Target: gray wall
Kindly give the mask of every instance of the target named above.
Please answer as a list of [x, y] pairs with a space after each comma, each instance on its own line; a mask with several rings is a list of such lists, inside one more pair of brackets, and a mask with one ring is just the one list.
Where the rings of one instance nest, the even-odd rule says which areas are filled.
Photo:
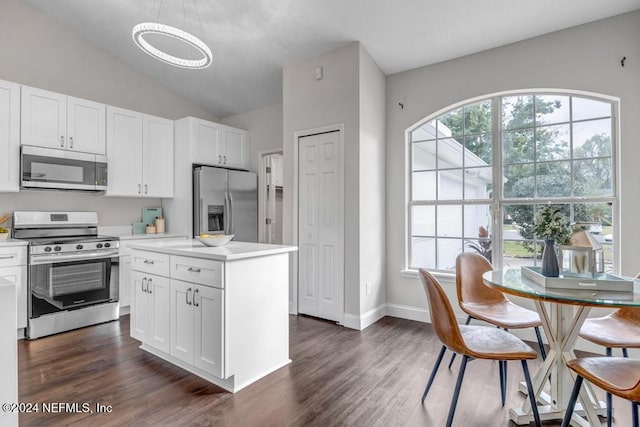
[[[165, 88], [145, 75], [123, 64], [110, 55], [93, 47], [72, 32], [18, 0], [3, 0], [0, 4], [0, 79], [6, 80], [159, 116], [174, 119], [190, 115], [216, 121], [215, 116]], [[101, 225], [124, 225], [140, 219], [141, 206], [160, 206], [160, 199], [108, 198], [80, 193], [24, 191], [17, 194], [0, 194], [0, 213], [23, 209], [62, 210], [77, 209], [99, 211]]]
[[[474, 97], [510, 90], [556, 88], [604, 94], [620, 98], [620, 164], [619, 175], [621, 210], [621, 273], [631, 275], [640, 270], [640, 223], [636, 220], [640, 207], [640, 178], [638, 137], [640, 130], [640, 11], [591, 23], [442, 63], [392, 75], [387, 78], [387, 229], [387, 301], [405, 314], [414, 313], [416, 318], [426, 318], [426, 299], [418, 279], [401, 276], [401, 271], [405, 266], [406, 212], [406, 190], [407, 186], [405, 129], [428, 115], [457, 102]], [[454, 301], [455, 289], [450, 285], [447, 290]], [[625, 55], [628, 60], [623, 68], [619, 62]], [[404, 110], [398, 107], [399, 102], [404, 103]]]

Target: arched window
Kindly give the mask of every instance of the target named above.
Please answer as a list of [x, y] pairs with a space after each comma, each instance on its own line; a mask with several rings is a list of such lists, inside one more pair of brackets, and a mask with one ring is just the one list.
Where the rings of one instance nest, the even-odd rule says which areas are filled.
[[539, 264], [542, 243], [533, 232], [533, 226], [538, 209], [543, 203], [557, 205], [572, 223], [577, 222], [588, 228], [604, 249], [606, 271], [617, 271], [615, 260], [617, 211], [616, 184], [616, 103], [609, 99], [566, 93], [552, 93], [544, 92], [501, 95], [471, 102], [430, 117], [408, 130], [410, 150], [410, 187], [408, 209], [409, 238], [407, 267], [447, 271], [455, 269], [455, 257], [462, 251], [480, 253], [492, 261], [496, 269]]

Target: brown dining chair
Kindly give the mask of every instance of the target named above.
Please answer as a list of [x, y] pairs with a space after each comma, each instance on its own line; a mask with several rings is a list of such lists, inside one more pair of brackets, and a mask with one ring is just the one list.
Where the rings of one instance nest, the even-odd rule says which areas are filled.
[[485, 326], [467, 325], [458, 325], [456, 318], [450, 303], [444, 291], [438, 281], [426, 269], [418, 269], [427, 297], [432, 325], [439, 339], [443, 344], [421, 399], [423, 403], [434, 380], [444, 354], [447, 348], [452, 351], [461, 355], [462, 360], [450, 407], [446, 426], [451, 427], [467, 363], [471, 360], [478, 359], [497, 360], [505, 364], [510, 360], [520, 360], [522, 366], [536, 426], [540, 427], [540, 420], [527, 363], [527, 360], [536, 359], [538, 354], [523, 341], [503, 330]]
[[[612, 348], [621, 348], [624, 357], [628, 357], [628, 348], [640, 348], [640, 308], [632, 307], [623, 307], [606, 316], [597, 318], [586, 319], [581, 329], [579, 336], [598, 345], [605, 347], [607, 356], [612, 357]], [[612, 396], [608, 392], [606, 396], [607, 408], [607, 425], [610, 427], [612, 422]], [[640, 272], [635, 276], [640, 279]]]
[[[460, 253], [456, 259], [456, 287], [459, 307], [468, 315], [465, 325], [469, 324], [472, 319], [482, 320], [504, 330], [530, 328], [534, 328], [543, 360], [547, 358], [540, 331], [541, 322], [537, 312], [522, 307], [513, 303], [501, 292], [484, 284], [482, 276], [485, 272], [492, 270], [492, 266], [485, 257], [474, 253]], [[502, 403], [504, 404], [506, 392], [506, 364], [501, 364], [500, 369], [501, 391]], [[457, 356], [454, 352], [449, 363], [449, 369]]]
[[638, 404], [640, 400], [640, 361], [621, 357], [590, 357], [570, 360], [566, 365], [577, 374], [576, 380], [570, 398], [562, 425], [564, 427], [569, 426], [580, 388], [584, 379], [607, 392], [632, 402], [632, 427], [639, 427], [638, 416]]

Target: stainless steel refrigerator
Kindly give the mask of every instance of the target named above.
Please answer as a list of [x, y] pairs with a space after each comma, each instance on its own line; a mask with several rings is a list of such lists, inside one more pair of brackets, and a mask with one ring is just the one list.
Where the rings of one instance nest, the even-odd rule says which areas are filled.
[[257, 175], [251, 172], [231, 170], [213, 167], [201, 166], [193, 169], [193, 187], [194, 237], [202, 233], [213, 234], [235, 234], [234, 241], [258, 242], [258, 218]]

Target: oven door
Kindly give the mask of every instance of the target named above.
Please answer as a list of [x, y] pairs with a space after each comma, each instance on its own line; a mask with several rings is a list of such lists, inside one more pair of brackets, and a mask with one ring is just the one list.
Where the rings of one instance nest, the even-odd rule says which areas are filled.
[[21, 186], [25, 188], [47, 188], [77, 190], [106, 190], [107, 184], [107, 164], [106, 157], [93, 154], [28, 146], [21, 146]]
[[29, 285], [31, 301], [31, 319], [47, 314], [110, 301], [117, 302], [117, 293], [112, 292], [111, 287], [112, 256], [97, 256], [79, 260], [72, 260], [72, 255], [52, 255], [39, 257], [33, 256], [29, 266]]

